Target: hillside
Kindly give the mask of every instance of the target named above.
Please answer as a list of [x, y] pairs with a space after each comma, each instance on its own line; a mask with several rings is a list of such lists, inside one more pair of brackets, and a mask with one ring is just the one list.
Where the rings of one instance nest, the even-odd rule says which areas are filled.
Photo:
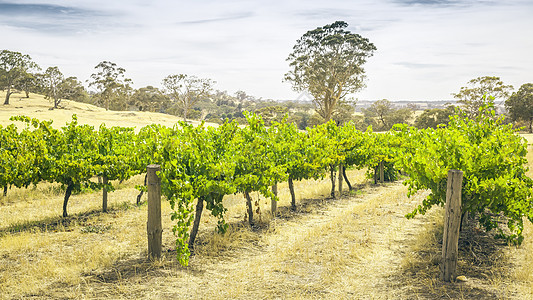
[[[13, 94], [10, 99], [10, 105], [4, 105], [0, 106], [0, 125], [5, 126], [12, 123], [9, 119], [12, 116], [21, 115], [25, 115], [42, 120], [53, 120], [53, 126], [58, 128], [71, 120], [73, 114], [77, 115], [79, 123], [91, 125], [97, 128], [100, 124], [104, 123], [108, 126], [136, 127], [137, 130], [147, 125], [155, 123], [167, 126], [173, 126], [176, 122], [182, 120], [179, 117], [167, 114], [137, 111], [107, 111], [103, 108], [89, 104], [66, 100], [61, 101], [62, 108], [58, 109], [51, 109], [53, 105], [41, 95], [30, 94], [30, 98], [26, 98], [21, 94]], [[0, 91], [0, 99], [5, 99], [5, 92]], [[198, 121], [188, 121], [194, 124], [198, 124]], [[217, 124], [209, 124], [212, 126], [217, 126]]]

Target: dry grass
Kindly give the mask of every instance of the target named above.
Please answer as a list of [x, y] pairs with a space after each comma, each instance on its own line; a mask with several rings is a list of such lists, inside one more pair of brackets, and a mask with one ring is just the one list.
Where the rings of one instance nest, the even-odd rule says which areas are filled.
[[[182, 118], [168, 114], [134, 111], [107, 111], [103, 108], [89, 104], [66, 100], [61, 101], [62, 108], [50, 110], [53, 105], [41, 95], [34, 94], [30, 94], [30, 98], [22, 98], [26, 95], [18, 94], [13, 94], [10, 99], [10, 105], [4, 105], [0, 111], [0, 125], [5, 126], [12, 123], [9, 119], [12, 116], [21, 115], [25, 115], [42, 120], [53, 120], [53, 128], [59, 128], [71, 120], [72, 115], [77, 114], [79, 124], [87, 124], [98, 128], [103, 122], [109, 127], [113, 126], [134, 127], [138, 130], [143, 127], [155, 123], [171, 127]], [[0, 91], [0, 99], [5, 98], [5, 92]], [[200, 122], [194, 121], [188, 121], [194, 124], [198, 124]], [[209, 123], [210, 127], [219, 125]]]

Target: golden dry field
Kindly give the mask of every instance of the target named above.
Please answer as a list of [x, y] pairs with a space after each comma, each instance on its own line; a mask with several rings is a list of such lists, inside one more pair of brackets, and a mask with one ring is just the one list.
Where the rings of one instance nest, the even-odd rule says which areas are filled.
[[[30, 94], [30, 98], [22, 98], [26, 95], [20, 94], [13, 94], [10, 98], [10, 105], [2, 105], [0, 108], [0, 125], [4, 126], [13, 123], [8, 119], [12, 116], [25, 115], [42, 120], [53, 120], [53, 127], [59, 128], [72, 120], [72, 115], [77, 114], [79, 124], [87, 124], [93, 126], [97, 129], [100, 124], [104, 123], [109, 127], [113, 126], [134, 127], [138, 130], [147, 125], [155, 123], [171, 127], [182, 118], [166, 114], [148, 112], [132, 111], [107, 111], [103, 108], [89, 104], [66, 100], [61, 101], [62, 108], [52, 110], [53, 104], [40, 95]], [[0, 91], [0, 99], [5, 99], [5, 92]], [[188, 121], [194, 124], [198, 124], [198, 121]], [[213, 127], [217, 124], [209, 124]]]
[[[273, 219], [270, 213], [270, 201], [253, 194], [260, 204], [256, 227], [249, 228], [245, 220], [245, 200], [241, 194], [225, 197], [226, 217], [231, 229], [224, 235], [215, 233], [216, 219], [207, 212], [203, 215], [196, 247], [188, 267], [179, 266], [175, 258], [170, 206], [165, 199], [162, 204], [163, 226], [163, 258], [159, 261], [147, 260], [146, 204], [135, 206], [137, 191], [134, 186], [143, 182], [142, 174], [118, 185], [117, 190], [109, 194], [109, 213], [100, 213], [102, 193], [88, 191], [72, 196], [69, 202], [69, 218], [60, 218], [64, 191], [57, 185], [45, 183], [25, 189], [10, 189], [6, 197], [0, 197], [0, 299], [424, 299], [533, 299], [533, 225], [526, 223], [524, 243], [520, 247], [508, 246], [479, 231], [473, 223], [461, 234], [458, 273], [467, 277], [466, 282], [444, 283], [438, 279], [441, 250], [443, 209], [435, 208], [425, 215], [409, 220], [403, 217], [424, 199], [423, 193], [407, 198], [407, 188], [400, 182], [374, 185], [364, 176], [365, 170], [348, 170], [348, 177], [356, 188], [335, 199], [329, 199], [330, 179], [295, 182], [298, 210], [290, 211], [290, 195], [286, 184], [279, 184], [279, 215]], [[65, 109], [48, 110], [48, 101], [38, 97], [19, 100], [14, 96], [11, 105], [0, 107], [0, 125], [9, 123], [8, 118], [15, 112], [43, 119], [53, 119], [55, 127], [69, 121], [71, 113], [78, 114], [80, 122], [96, 126], [103, 121], [108, 125], [141, 126], [154, 122], [169, 126], [176, 121], [175, 117], [151, 113], [106, 111], [86, 104], [68, 102]], [[533, 148], [529, 148], [528, 161], [533, 162]]]

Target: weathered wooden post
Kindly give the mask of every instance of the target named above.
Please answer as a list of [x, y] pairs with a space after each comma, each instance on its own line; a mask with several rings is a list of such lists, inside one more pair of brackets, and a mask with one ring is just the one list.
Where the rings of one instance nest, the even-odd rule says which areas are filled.
[[148, 246], [148, 255], [150, 259], [158, 259], [161, 257], [162, 247], [162, 235], [161, 212], [161, 191], [160, 180], [156, 172], [160, 170], [160, 166], [158, 165], [152, 164], [147, 166], [147, 182], [148, 204], [148, 219], [147, 224]]
[[107, 176], [104, 175], [102, 179], [104, 187], [103, 188], [102, 205], [102, 210], [103, 212], [107, 212], [108, 197], [108, 193], [107, 189], [105, 185], [108, 184], [108, 180]]
[[447, 190], [445, 208], [445, 213], [443, 237], [442, 250], [441, 279], [448, 282], [456, 279], [456, 270], [458, 255], [458, 242], [460, 230], [461, 216], [461, 198], [462, 188], [463, 172], [458, 170], [449, 170], [448, 173]]
[[338, 188], [340, 196], [342, 196], [343, 184], [343, 165], [341, 164], [339, 164], [338, 179]]
[[380, 183], [384, 183], [384, 161], [380, 161], [379, 164], [379, 177]]
[[[277, 205], [277, 201], [273, 199], [271, 199], [271, 210], [272, 216], [274, 216], [276, 215]], [[277, 183], [272, 186], [272, 193], [277, 197], [278, 194]]]

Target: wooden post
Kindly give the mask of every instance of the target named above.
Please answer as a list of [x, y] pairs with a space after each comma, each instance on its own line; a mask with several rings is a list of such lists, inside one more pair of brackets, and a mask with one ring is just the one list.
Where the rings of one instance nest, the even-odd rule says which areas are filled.
[[441, 279], [448, 282], [456, 279], [456, 271], [458, 252], [458, 240], [459, 238], [461, 218], [461, 200], [462, 186], [463, 172], [458, 170], [449, 170], [448, 173], [447, 190], [445, 208], [446, 212], [445, 213], [443, 237], [442, 250]]
[[156, 172], [160, 170], [160, 166], [152, 164], [147, 166], [147, 182], [148, 204], [148, 219], [147, 223], [148, 245], [148, 255], [150, 259], [158, 259], [161, 257], [162, 247], [162, 235], [161, 212], [161, 191], [160, 180]]
[[342, 196], [343, 184], [343, 165], [341, 164], [339, 164], [338, 179], [338, 188], [340, 196]]
[[107, 176], [104, 175], [102, 179], [103, 179], [102, 181], [104, 185], [103, 189], [102, 206], [102, 210], [103, 212], [107, 212], [108, 197], [108, 193], [107, 189], [105, 185], [108, 183], [108, 179]]
[[[271, 199], [271, 210], [272, 216], [274, 216], [276, 215], [277, 205], [277, 201], [273, 199]], [[277, 183], [272, 186], [272, 193], [277, 197], [278, 194]]]
[[379, 163], [379, 177], [380, 183], [384, 183], [384, 163], [385, 162], [381, 161]]

